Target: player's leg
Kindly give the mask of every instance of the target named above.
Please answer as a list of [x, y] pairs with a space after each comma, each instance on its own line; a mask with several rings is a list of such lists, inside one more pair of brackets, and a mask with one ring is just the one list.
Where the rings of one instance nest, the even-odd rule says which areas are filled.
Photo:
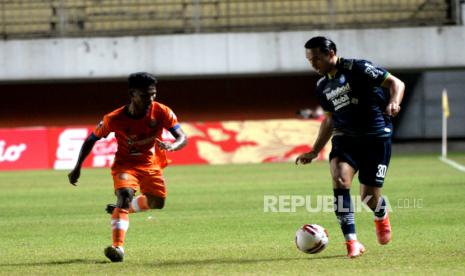
[[[129, 209], [129, 213], [135, 213], [148, 211], [150, 208], [148, 203], [148, 199], [145, 195], [141, 194], [139, 195], [134, 197], [131, 202], [130, 205]], [[116, 204], [107, 204], [105, 210], [107, 213], [112, 214], [114, 209], [116, 208]]]
[[374, 220], [376, 228], [377, 239], [380, 244], [387, 244], [391, 239], [391, 229], [385, 197], [382, 196], [382, 189], [390, 160], [391, 152], [391, 142], [390, 138], [377, 138], [366, 142], [366, 143], [370, 150], [365, 152], [360, 167], [359, 179], [361, 184], [360, 190], [361, 198], [374, 213]]
[[111, 222], [112, 228], [112, 245], [106, 248], [104, 252], [107, 257], [113, 262], [118, 262], [123, 261], [124, 255], [124, 239], [129, 226], [129, 212], [130, 204], [134, 197], [134, 193], [138, 186], [138, 182], [137, 177], [130, 172], [124, 171], [125, 172], [114, 171], [112, 173], [114, 182], [115, 194], [117, 198], [117, 202], [112, 214]]
[[[129, 213], [134, 213], [143, 212], [147, 211], [151, 209], [162, 209], [164, 206], [165, 202], [165, 198], [163, 198], [158, 196], [147, 194], [148, 195], [140, 194], [142, 195], [135, 196], [131, 202], [129, 209]], [[114, 209], [116, 208], [116, 204], [107, 204], [106, 209], [105, 209], [107, 213], [112, 214]]]
[[386, 201], [381, 194], [381, 188], [367, 185], [361, 183], [361, 197], [362, 199], [374, 213], [374, 220], [378, 242], [383, 245], [389, 243], [392, 238], [392, 231], [389, 218], [388, 210], [386, 205]]
[[350, 190], [352, 184], [352, 180], [356, 172], [354, 168], [345, 161], [339, 157], [335, 157], [331, 159], [331, 172], [333, 184], [333, 188], [335, 209], [335, 213], [346, 241], [348, 256], [352, 258], [360, 256], [365, 250], [363, 246], [357, 240], [354, 217], [354, 213]]
[[346, 240], [348, 256], [352, 258], [360, 256], [365, 250], [362, 244], [357, 241], [354, 217], [353, 203], [351, 198], [350, 189], [352, 185], [352, 181], [354, 176], [357, 171], [357, 160], [358, 156], [357, 145], [357, 140], [351, 137], [339, 136], [334, 136], [332, 139], [332, 149], [330, 155], [330, 164], [333, 186], [335, 209], [335, 213], [338, 219], [342, 231]]
[[[135, 213], [148, 211], [150, 209], [149, 204], [149, 202], [147, 196], [143, 194], [141, 194], [137, 196], [133, 196], [133, 197], [129, 204], [129, 208], [128, 209], [129, 213]], [[113, 210], [117, 207], [117, 204], [107, 204], [106, 209], [105, 209], [107, 213], [112, 214], [113, 214]]]
[[350, 194], [350, 189], [352, 185], [352, 180], [356, 171], [346, 162], [337, 157], [331, 159], [330, 167], [331, 171], [333, 188], [335, 213], [337, 217], [346, 241], [351, 240], [356, 240], [355, 226], [354, 221], [353, 206]]
[[148, 170], [144, 175], [141, 181], [141, 193], [145, 196], [147, 200], [147, 204], [148, 208], [153, 209], [161, 209], [164, 207], [167, 194], [166, 187], [162, 174], [161, 170]]
[[163, 209], [165, 204], [166, 198], [156, 195], [147, 194], [148, 204], [150, 209]]
[[362, 200], [374, 213], [375, 218], [382, 219], [384, 218], [387, 213], [386, 201], [385, 200], [382, 195], [382, 188], [369, 185], [368, 185], [361, 183], [360, 192], [361, 198]]
[[[162, 175], [161, 171], [157, 170], [151, 170], [147, 171], [141, 172], [141, 194], [133, 198], [130, 204], [129, 213], [145, 212], [151, 209], [161, 209], [165, 206], [166, 193], [166, 189], [164, 181]], [[107, 204], [106, 212], [112, 214], [114, 209], [116, 208], [116, 204]]]

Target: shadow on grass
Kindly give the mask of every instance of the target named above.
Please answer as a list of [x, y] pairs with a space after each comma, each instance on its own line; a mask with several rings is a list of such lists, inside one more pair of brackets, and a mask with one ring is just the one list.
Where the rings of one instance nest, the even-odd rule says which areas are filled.
[[268, 262], [291, 261], [295, 260], [312, 261], [328, 259], [347, 258], [346, 255], [334, 255], [332, 256], [310, 257], [299, 257], [279, 258], [257, 259], [214, 259], [192, 260], [170, 260], [166, 261], [156, 262], [153, 264], [159, 267], [179, 266], [198, 265], [226, 264], [244, 264], [263, 263]]
[[39, 262], [23, 263], [18, 263], [0, 264], [0, 267], [4, 267], [13, 266], [11, 267], [18, 266], [41, 266], [46, 265], [53, 266], [58, 265], [79, 264], [93, 264], [91, 265], [100, 264], [106, 264], [110, 263], [109, 261], [101, 260], [78, 259], [77, 259], [72, 259], [68, 260], [50, 261]]
[[[332, 255], [334, 256], [311, 257], [300, 257], [280, 258], [258, 259], [214, 259], [192, 260], [171, 260], [159, 262], [151, 263], [147, 265], [155, 265], [158, 267], [183, 266], [196, 265], [203, 265], [226, 264], [246, 264], [261, 263], [270, 262], [289, 261], [298, 260], [311, 261], [327, 259], [346, 258], [346, 255]], [[104, 260], [76, 259], [72, 259], [68, 260], [50, 261], [24, 263], [16, 263], [0, 264], [0, 267], [31, 266], [56, 266], [60, 265], [83, 264], [95, 265], [98, 264], [111, 264], [111, 262]]]

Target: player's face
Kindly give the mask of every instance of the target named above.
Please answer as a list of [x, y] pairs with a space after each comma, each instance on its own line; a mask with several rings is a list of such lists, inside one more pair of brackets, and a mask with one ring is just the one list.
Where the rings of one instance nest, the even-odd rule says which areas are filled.
[[151, 105], [152, 101], [154, 101], [156, 97], [156, 87], [154, 86], [148, 86], [150, 87], [146, 90], [135, 90], [133, 94], [132, 100], [137, 106], [141, 108], [145, 108]]
[[316, 72], [322, 75], [326, 74], [332, 70], [331, 55], [331, 53], [327, 54], [321, 52], [319, 48], [314, 48], [312, 49], [306, 49], [306, 57], [309, 62]]

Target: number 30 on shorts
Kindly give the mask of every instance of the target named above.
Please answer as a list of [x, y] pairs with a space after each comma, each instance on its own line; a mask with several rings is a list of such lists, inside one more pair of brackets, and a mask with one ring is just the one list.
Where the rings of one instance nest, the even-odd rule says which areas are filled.
[[376, 175], [376, 177], [383, 178], [385, 177], [387, 170], [387, 166], [385, 165], [379, 164], [378, 167], [378, 171]]

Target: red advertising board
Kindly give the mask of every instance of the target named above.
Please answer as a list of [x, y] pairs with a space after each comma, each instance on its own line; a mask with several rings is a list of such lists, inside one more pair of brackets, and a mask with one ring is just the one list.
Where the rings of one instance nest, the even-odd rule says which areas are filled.
[[[50, 167], [56, 169], [71, 169], [76, 163], [80, 149], [84, 141], [89, 135], [93, 131], [94, 127], [86, 126], [84, 127], [56, 128], [50, 128], [49, 131], [48, 141], [50, 146]], [[115, 140], [113, 133], [106, 138], [97, 141], [89, 155], [84, 162], [83, 167], [109, 167], [113, 164], [114, 155], [117, 149], [116, 138]]]
[[[246, 163], [275, 162], [292, 161], [299, 153], [310, 150], [309, 144], [316, 138], [320, 125], [320, 121], [310, 120], [268, 120], [264, 121], [238, 121], [195, 123], [183, 123], [182, 127], [188, 137], [188, 145], [180, 151], [167, 153], [172, 164], [223, 164]], [[33, 169], [43, 169], [47, 168], [60, 169], [71, 169], [76, 163], [83, 142], [93, 130], [95, 126], [83, 126], [81, 127], [61, 127], [0, 130], [0, 170]], [[106, 138], [98, 141], [85, 161], [82, 167], [108, 167], [112, 165], [117, 146], [116, 140], [112, 134]], [[330, 149], [328, 145], [320, 154], [320, 159], [327, 158]], [[163, 134], [163, 140], [170, 140], [175, 139], [166, 130]]]
[[19, 129], [0, 129], [0, 170], [42, 169], [49, 168], [48, 159], [49, 148], [46, 142], [47, 140], [47, 128], [26, 128], [22, 129]]

